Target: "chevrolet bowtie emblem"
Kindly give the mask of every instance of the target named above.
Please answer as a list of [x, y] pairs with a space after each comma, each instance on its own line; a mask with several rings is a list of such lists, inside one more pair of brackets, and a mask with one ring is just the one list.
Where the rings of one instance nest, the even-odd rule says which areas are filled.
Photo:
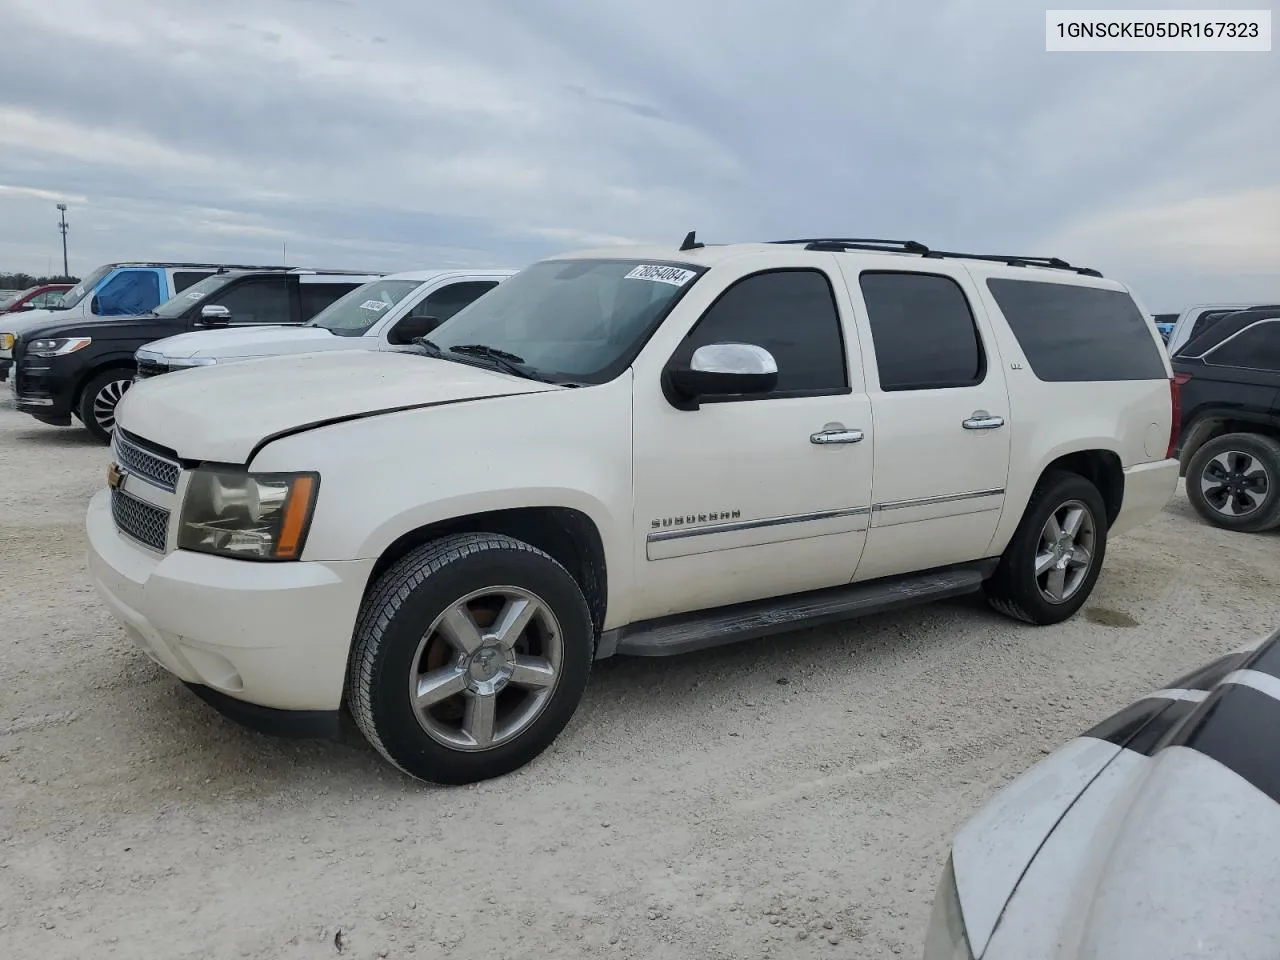
[[109, 465], [107, 471], [107, 484], [110, 489], [115, 490], [121, 486], [125, 478], [126, 474], [120, 467], [118, 463], [113, 461]]

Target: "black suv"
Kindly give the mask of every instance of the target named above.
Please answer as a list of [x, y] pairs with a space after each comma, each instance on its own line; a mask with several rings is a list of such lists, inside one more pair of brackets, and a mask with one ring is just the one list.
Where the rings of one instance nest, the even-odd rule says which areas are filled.
[[378, 275], [362, 272], [318, 271], [281, 268], [254, 270], [223, 269], [189, 287], [150, 313], [132, 317], [53, 322], [21, 334], [13, 349], [15, 398], [18, 409], [49, 425], [68, 426], [75, 416], [98, 439], [108, 443], [113, 428], [115, 406], [134, 380], [136, 350], [150, 342], [194, 330], [237, 326], [303, 323], [343, 295]]
[[1179, 349], [1172, 362], [1179, 387], [1182, 430], [1180, 457], [1188, 497], [1198, 513], [1212, 524], [1231, 530], [1254, 532], [1280, 527], [1280, 308], [1260, 308], [1231, 313], [1219, 318]]

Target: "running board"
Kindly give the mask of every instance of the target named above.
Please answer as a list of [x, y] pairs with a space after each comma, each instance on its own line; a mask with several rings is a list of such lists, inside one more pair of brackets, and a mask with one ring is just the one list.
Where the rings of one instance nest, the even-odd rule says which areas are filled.
[[643, 656], [670, 656], [779, 633], [808, 628], [975, 592], [994, 571], [999, 559], [991, 560], [781, 597], [654, 619], [603, 632], [597, 647], [597, 660], [616, 655]]

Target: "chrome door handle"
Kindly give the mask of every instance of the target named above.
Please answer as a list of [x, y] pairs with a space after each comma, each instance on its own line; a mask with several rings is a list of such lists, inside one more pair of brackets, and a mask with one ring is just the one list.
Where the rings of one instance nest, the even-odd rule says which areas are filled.
[[968, 430], [986, 430], [998, 428], [1004, 425], [1005, 421], [1003, 417], [990, 415], [986, 410], [979, 410], [963, 421], [962, 426]]
[[864, 437], [863, 431], [856, 429], [837, 428], [835, 429], [827, 429], [811, 434], [810, 441], [814, 444], [833, 444], [856, 443], [862, 441]]

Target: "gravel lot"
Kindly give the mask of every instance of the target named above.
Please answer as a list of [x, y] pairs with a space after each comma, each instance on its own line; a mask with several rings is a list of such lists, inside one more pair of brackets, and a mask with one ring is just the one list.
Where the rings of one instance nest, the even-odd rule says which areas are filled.
[[410, 783], [359, 743], [300, 743], [263, 738], [224, 721], [133, 648], [96, 598], [84, 570], [82, 516], [89, 495], [103, 484], [107, 453], [81, 430], [46, 428], [13, 410], [4, 384], [0, 415], [0, 956], [18, 958], [239, 958], [418, 957], [869, 958], [918, 955], [935, 881], [953, 830], [999, 786], [1059, 743], [1151, 688], [1280, 624], [1280, 536], [1230, 535], [1199, 523], [1181, 494], [1149, 526], [1113, 544], [1091, 606], [1072, 622], [1053, 628], [1024, 628], [966, 600], [666, 661], [609, 661], [599, 665], [579, 714], [549, 753], [516, 776], [458, 790]]

